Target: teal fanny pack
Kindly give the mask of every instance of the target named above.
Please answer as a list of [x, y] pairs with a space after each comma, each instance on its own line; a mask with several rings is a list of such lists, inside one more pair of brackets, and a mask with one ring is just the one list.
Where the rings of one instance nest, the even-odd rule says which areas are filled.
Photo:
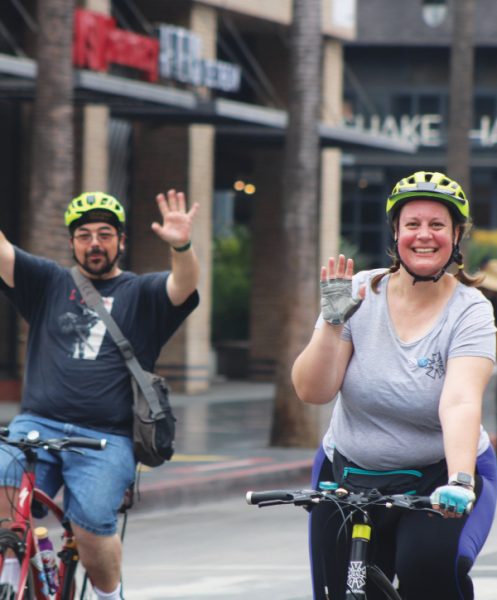
[[395, 469], [384, 471], [364, 469], [347, 459], [335, 448], [333, 456], [333, 474], [336, 482], [342, 487], [355, 492], [377, 489], [384, 494], [400, 493], [405, 494], [426, 494], [437, 481], [446, 481], [446, 468], [444, 460], [420, 469]]

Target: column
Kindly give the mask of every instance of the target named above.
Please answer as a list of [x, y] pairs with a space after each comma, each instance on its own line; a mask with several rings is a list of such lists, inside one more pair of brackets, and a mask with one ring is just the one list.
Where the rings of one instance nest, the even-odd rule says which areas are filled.
[[[320, 218], [320, 250], [319, 254], [321, 264], [325, 264], [329, 256], [336, 256], [339, 250], [340, 234], [341, 196], [341, 150], [337, 148], [324, 148], [321, 153], [321, 195]], [[325, 40], [323, 51], [323, 99], [322, 120], [331, 125], [337, 125], [341, 122], [343, 95], [343, 59], [341, 43], [335, 40]]]
[[[319, 255], [321, 264], [326, 265], [329, 256], [337, 256], [339, 251], [341, 224], [341, 150], [337, 148], [323, 148], [321, 154], [321, 190], [320, 213], [320, 242]], [[343, 58], [341, 42], [335, 40], [325, 40], [323, 50], [323, 92], [322, 119], [325, 123], [336, 125], [341, 122], [343, 97]], [[316, 420], [321, 437], [326, 432], [329, 422], [330, 406], [320, 406], [316, 412]]]
[[[81, 110], [81, 167], [79, 175], [79, 191], [108, 191], [108, 166], [109, 162], [108, 149], [109, 108], [103, 104], [85, 104]], [[111, 0], [85, 0], [82, 8], [110, 15]]]
[[[164, 270], [170, 265], [169, 249], [150, 232], [150, 223], [158, 217], [154, 199], [157, 193], [172, 188], [186, 192], [188, 203], [199, 202], [200, 208], [194, 225], [193, 244], [200, 262], [201, 277], [199, 287], [200, 305], [190, 316], [164, 348], [157, 363], [157, 371], [165, 375], [175, 391], [191, 394], [207, 390], [211, 374], [210, 359], [211, 354], [210, 337], [212, 225], [212, 209], [214, 166], [214, 128], [208, 124], [172, 125], [159, 122], [146, 121], [135, 125], [133, 139], [133, 174], [134, 188], [131, 206], [132, 219], [130, 225], [131, 246], [130, 251], [130, 267], [137, 272]], [[215, 11], [206, 6], [192, 6], [189, 29], [201, 37], [203, 44], [202, 57], [215, 58], [217, 25]], [[203, 94], [208, 95], [208, 90], [200, 90]]]

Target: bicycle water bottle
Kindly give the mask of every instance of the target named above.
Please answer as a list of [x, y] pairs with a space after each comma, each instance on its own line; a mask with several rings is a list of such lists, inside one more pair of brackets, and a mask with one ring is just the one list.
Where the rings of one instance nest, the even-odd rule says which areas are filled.
[[47, 581], [48, 586], [51, 594], [55, 594], [57, 592], [59, 585], [58, 571], [57, 564], [57, 559], [52, 542], [51, 541], [48, 536], [48, 530], [44, 527], [37, 527], [35, 530], [35, 534], [38, 540], [38, 544]]
[[40, 552], [36, 552], [30, 560], [30, 562], [33, 566], [36, 574], [35, 577], [37, 577], [39, 581], [42, 592], [45, 596], [49, 596], [49, 588]]

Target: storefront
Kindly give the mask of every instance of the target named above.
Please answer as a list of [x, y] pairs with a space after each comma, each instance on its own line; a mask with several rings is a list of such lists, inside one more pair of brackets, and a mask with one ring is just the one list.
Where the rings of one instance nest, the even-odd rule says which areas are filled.
[[[384, 215], [385, 200], [397, 180], [417, 170], [447, 170], [447, 139], [450, 101], [449, 90], [451, 27], [450, 8], [443, 20], [430, 23], [423, 20], [422, 1], [417, 0], [393, 11], [389, 0], [360, 0], [357, 5], [357, 39], [344, 45], [346, 122], [358, 131], [398, 136], [417, 145], [419, 150], [413, 155], [392, 155], [363, 149], [344, 154], [342, 198], [342, 235], [360, 251], [365, 266], [375, 267], [390, 264], [385, 252], [390, 239]], [[474, 47], [475, 74], [473, 104], [473, 126], [471, 132], [471, 189], [466, 191], [470, 199], [474, 227], [481, 229], [497, 229], [497, 173], [496, 166], [497, 130], [497, 76], [494, 69], [497, 56], [497, 7], [492, 0], [477, 0], [476, 5]]]
[[[253, 241], [250, 306], [247, 374], [257, 378], [271, 378], [277, 332], [278, 298], [272, 297], [270, 281], [274, 271], [275, 241], [280, 218], [278, 210], [281, 191], [280, 167], [286, 120], [288, 29], [291, 18], [291, 0], [273, 2], [232, 0], [193, 2], [169, 0], [162, 2], [89, 0], [81, 2], [75, 17], [74, 62], [76, 121], [76, 189], [68, 193], [68, 198], [84, 189], [106, 189], [126, 203], [130, 218], [126, 267], [138, 272], [168, 268], [163, 246], [150, 234], [149, 225], [156, 217], [153, 199], [158, 191], [173, 187], [186, 191], [188, 197], [202, 205], [193, 240], [202, 265], [201, 304], [162, 354], [157, 365], [177, 389], [192, 392], [207, 388], [214, 372], [211, 329], [212, 265], [213, 228], [243, 221], [248, 224]], [[348, 129], [340, 123], [342, 104], [342, 41], [354, 37], [354, 21], [344, 8], [356, 5], [353, 1], [323, 2], [323, 95], [321, 200], [323, 240], [318, 241], [323, 257], [337, 250], [340, 206], [341, 152], [362, 146], [394, 155], [413, 151], [413, 145], [388, 136]], [[6, 22], [13, 40], [0, 43], [0, 128], [4, 134], [0, 146], [0, 188], [6, 201], [2, 203], [3, 229], [13, 241], [22, 245], [22, 224], [26, 217], [26, 155], [29, 142], [30, 107], [34, 93], [36, 57], [29, 53], [34, 35], [25, 16], [18, 13], [13, 2]], [[6, 379], [18, 378], [22, 363], [19, 355], [19, 327], [2, 298], [0, 320], [8, 333], [0, 347], [0, 376]]]

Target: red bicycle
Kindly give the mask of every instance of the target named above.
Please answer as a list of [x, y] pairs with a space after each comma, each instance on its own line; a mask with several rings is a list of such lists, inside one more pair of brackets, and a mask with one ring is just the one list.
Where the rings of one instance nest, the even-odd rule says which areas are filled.
[[[98, 440], [91, 438], [76, 437], [42, 440], [38, 431], [31, 431], [25, 438], [18, 440], [9, 439], [9, 428], [0, 428], [0, 443], [17, 448], [22, 451], [26, 459], [19, 490], [13, 502], [13, 519], [3, 519], [0, 529], [0, 574], [4, 567], [6, 556], [16, 557], [20, 566], [20, 573], [16, 589], [5, 591], [0, 596], [6, 600], [72, 600], [77, 597], [75, 576], [79, 560], [76, 542], [69, 521], [65, 518], [63, 510], [47, 495], [36, 487], [35, 467], [37, 460], [37, 450], [44, 449], [54, 453], [66, 451], [79, 452], [83, 449], [103, 450], [107, 444], [105, 439]], [[34, 501], [42, 506], [62, 529], [60, 543], [56, 543], [57, 549], [56, 575], [57, 586], [49, 588], [47, 575], [42, 561], [37, 538], [35, 534], [35, 518], [32, 511]]]

